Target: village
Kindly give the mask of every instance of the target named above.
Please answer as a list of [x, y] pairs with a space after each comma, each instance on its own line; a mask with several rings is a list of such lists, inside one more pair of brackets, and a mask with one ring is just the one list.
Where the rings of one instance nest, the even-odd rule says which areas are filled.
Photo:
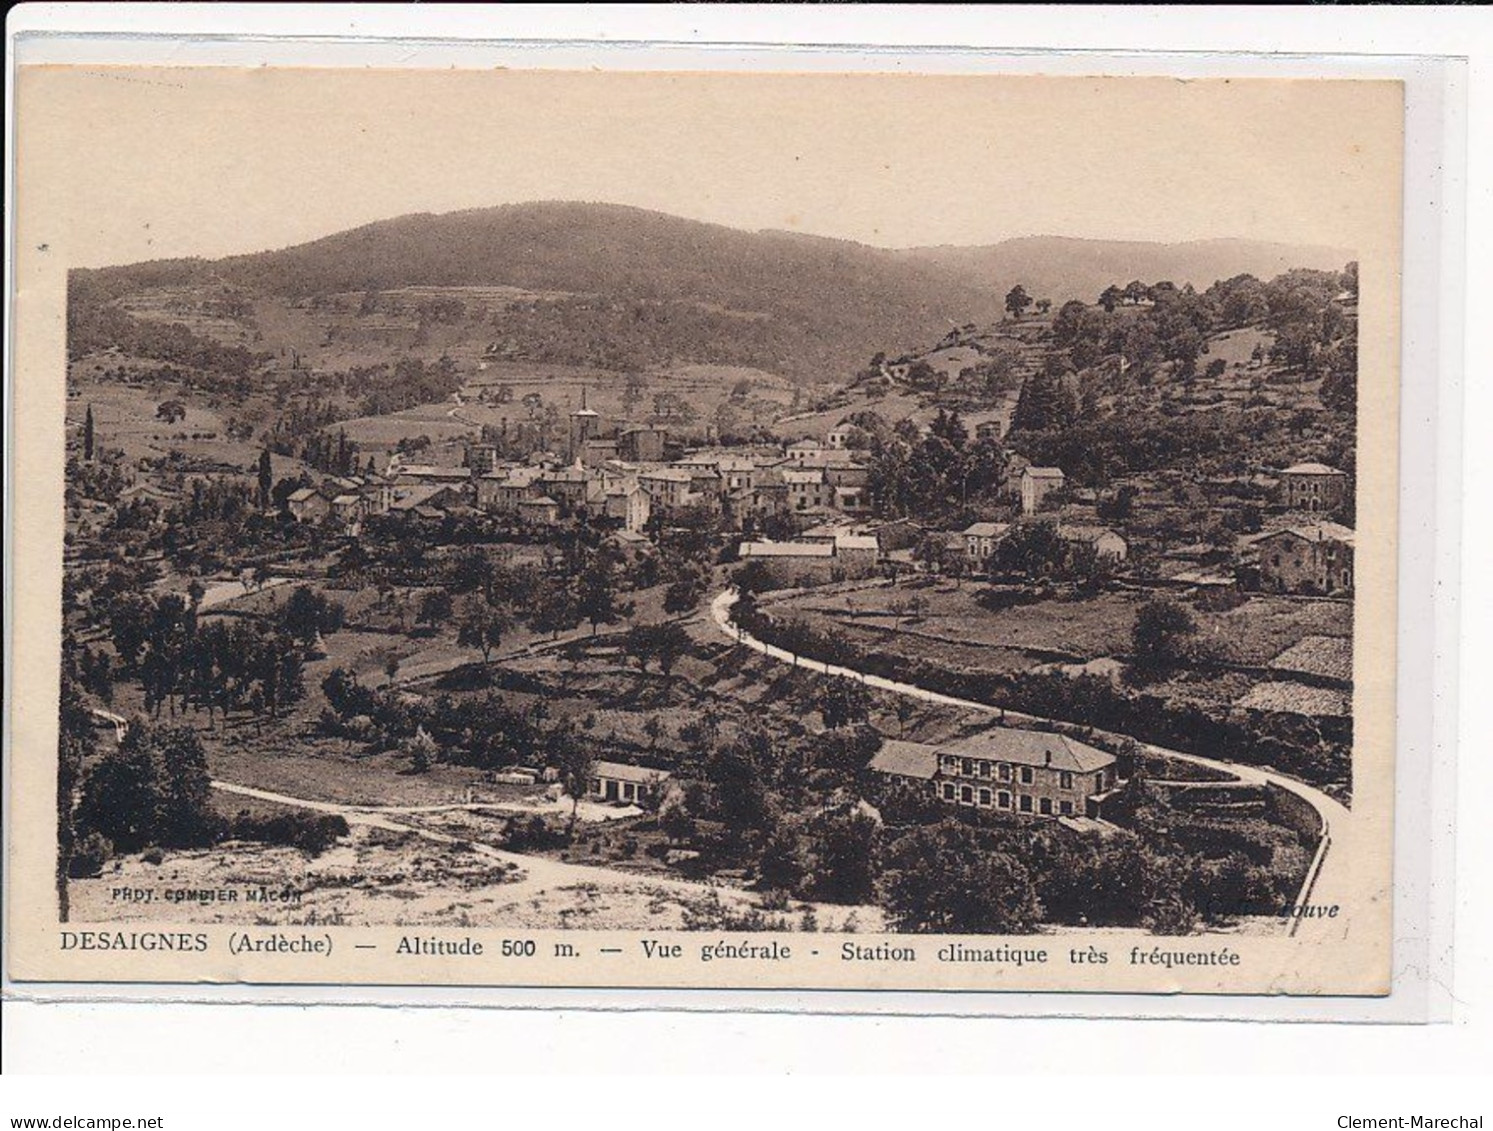
[[[400, 917], [412, 897], [431, 914], [507, 921], [769, 926], [866, 924], [916, 931], [930, 907], [921, 857], [971, 843], [990, 895], [959, 926], [996, 932], [1088, 923], [1169, 931], [1266, 922], [1292, 904], [1330, 808], [1350, 802], [1353, 564], [1351, 422], [1343, 435], [1341, 354], [1355, 318], [1351, 273], [1300, 272], [1268, 285], [1244, 276], [1203, 291], [1136, 284], [1054, 309], [1014, 288], [1000, 323], [962, 327], [920, 354], [887, 357], [789, 404], [775, 378], [734, 375], [713, 416], [664, 391], [647, 402], [605, 374], [551, 367], [539, 376], [489, 342], [396, 370], [446, 397], [352, 420], [321, 399], [350, 382], [289, 352], [289, 368], [262, 354], [283, 406], [258, 455], [233, 413], [263, 402], [201, 395], [116, 349], [79, 355], [71, 401], [67, 657], [79, 727], [77, 828], [60, 883], [88, 906], [103, 873], [136, 868], [164, 842], [195, 870], [259, 865], [317, 875], [336, 842], [355, 846], [352, 873], [315, 882], [327, 905], [295, 914]], [[123, 753], [185, 742], [200, 797], [186, 828], [144, 832], [112, 811], [105, 728]], [[460, 844], [465, 860], [423, 865], [413, 895], [393, 895], [372, 878], [430, 844]], [[1102, 909], [1073, 877], [1140, 866], [1150, 878]], [[580, 870], [524, 910], [513, 902], [551, 868]], [[394, 836], [359, 823], [372, 811], [404, 830]], [[1311, 349], [1289, 344], [1308, 317]]]

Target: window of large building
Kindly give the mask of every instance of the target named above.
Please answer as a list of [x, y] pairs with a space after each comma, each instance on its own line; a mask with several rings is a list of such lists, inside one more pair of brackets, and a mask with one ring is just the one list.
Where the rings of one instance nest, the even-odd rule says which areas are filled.
[[1019, 807], [1022, 812], [1028, 813], [1032, 812], [1032, 798], [1027, 795], [1021, 795], [1019, 799]]
[[1071, 816], [1073, 813], [1073, 806], [1071, 802], [1066, 800], [1060, 802], [1060, 814], [1066, 816]]
[[973, 776], [974, 772], [974, 767], [973, 760], [968, 758], [963, 758], [961, 767], [962, 773], [967, 776]]
[[999, 765], [999, 780], [1008, 782], [1012, 780], [1012, 767], [1008, 764], [1003, 763]]
[[991, 791], [988, 789], [981, 789], [978, 794], [979, 800], [979, 805], [987, 807], [991, 805]]
[[1044, 815], [1052, 815], [1052, 803], [1050, 799], [1046, 798], [1042, 798], [1040, 801], [1040, 812]]
[[1031, 784], [1033, 781], [1033, 771], [1031, 767], [1022, 767], [1020, 773], [1020, 780], [1022, 784]]
[[1011, 796], [1009, 792], [1000, 790], [997, 794], [997, 803], [999, 807], [1009, 809], [1011, 805]]
[[1064, 789], [1071, 789], [1073, 786], [1073, 776], [1071, 772], [1063, 771], [1060, 774], [1060, 787]]
[[960, 791], [960, 800], [965, 803], [971, 803], [973, 800], [973, 789], [968, 786], [963, 786]]
[[955, 786], [951, 783], [945, 783], [943, 786], [943, 796], [945, 800], [954, 800], [956, 796], [956, 791]]
[[979, 764], [979, 776], [983, 778], [989, 778], [991, 771], [991, 763], [983, 760]]

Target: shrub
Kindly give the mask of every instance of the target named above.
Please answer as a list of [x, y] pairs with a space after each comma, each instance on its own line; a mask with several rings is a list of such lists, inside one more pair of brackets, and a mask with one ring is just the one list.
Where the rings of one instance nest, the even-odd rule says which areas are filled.
[[294, 847], [312, 856], [317, 856], [335, 844], [337, 840], [350, 834], [350, 828], [345, 818], [339, 815], [294, 812], [269, 816], [256, 815], [243, 811], [235, 818], [230, 827], [230, 836], [235, 839], [252, 842]]

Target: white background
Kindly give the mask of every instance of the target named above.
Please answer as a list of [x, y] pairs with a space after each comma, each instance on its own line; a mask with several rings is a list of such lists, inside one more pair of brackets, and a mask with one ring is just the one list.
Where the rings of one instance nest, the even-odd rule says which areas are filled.
[[[473, 1119], [488, 1127], [596, 1117], [619, 1123], [685, 1121], [733, 1126], [768, 1118], [837, 1126], [853, 1119], [1071, 1125], [1097, 1118], [1123, 1125], [1337, 1127], [1337, 1116], [1493, 1114], [1486, 1074], [1493, 1052], [1490, 971], [1488, 761], [1493, 644], [1486, 575], [1493, 553], [1489, 532], [1490, 430], [1488, 319], [1472, 307], [1466, 320], [1460, 760], [1457, 771], [1455, 953], [1452, 1021], [1428, 1027], [1069, 1019], [1015, 1020], [324, 1007], [145, 1006], [137, 1004], [4, 1005], [3, 1020], [7, 1072], [125, 1073], [115, 1080], [18, 1078], [0, 1080], [0, 1128], [13, 1116], [164, 1114], [166, 1129], [338, 1125], [434, 1127]], [[287, 30], [323, 35], [423, 34], [516, 38], [956, 45], [970, 47], [1455, 55], [1468, 57], [1467, 295], [1493, 295], [1493, 172], [1487, 139], [1493, 139], [1493, 16], [1470, 9], [1061, 9], [809, 8], [453, 9], [159, 6], [148, 9], [55, 4], [11, 12], [24, 25], [264, 34]], [[625, 1074], [629, 1081], [416, 1081], [401, 1078], [406, 1073]], [[794, 1077], [767, 1088], [739, 1082], [637, 1080], [647, 1073], [766, 1073]], [[1025, 1081], [898, 1083], [894, 1074], [959, 1072], [1026, 1075]], [[378, 1079], [330, 1089], [315, 1075], [376, 1072]], [[159, 1079], [156, 1074], [249, 1073], [255, 1080]], [[876, 1076], [838, 1086], [800, 1079], [823, 1072]]]

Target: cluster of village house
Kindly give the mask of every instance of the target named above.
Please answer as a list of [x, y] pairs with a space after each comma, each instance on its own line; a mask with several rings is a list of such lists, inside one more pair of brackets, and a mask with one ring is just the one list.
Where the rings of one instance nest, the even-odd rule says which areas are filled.
[[[740, 559], [759, 561], [782, 581], [808, 582], [869, 577], [886, 568], [911, 567], [914, 549], [929, 532], [914, 522], [872, 519], [866, 460], [848, 447], [855, 433], [848, 424], [837, 425], [821, 440], [806, 437], [780, 448], [708, 448], [667, 460], [665, 430], [647, 425], [605, 431], [601, 416], [583, 405], [571, 415], [566, 454], [538, 452], [522, 463], [500, 461], [495, 445], [472, 445], [463, 468], [390, 461], [383, 476], [329, 478], [291, 494], [288, 509], [299, 521], [330, 521], [351, 532], [369, 514], [402, 512], [437, 521], [449, 510], [474, 507], [538, 529], [553, 525], [567, 516], [607, 517], [617, 526], [616, 539], [642, 546], [649, 516], [703, 508], [738, 526], [748, 517], [790, 516], [798, 533], [789, 540], [746, 540], [737, 547]], [[1345, 500], [1349, 479], [1342, 471], [1317, 463], [1301, 463], [1272, 473], [1274, 522], [1260, 533], [1243, 536], [1232, 554], [1207, 545], [1169, 548], [1161, 580], [1183, 586], [1233, 586], [1247, 571], [1264, 591], [1345, 594], [1353, 589], [1353, 530], [1327, 519]], [[1061, 468], [1025, 465], [1013, 472], [1016, 515], [1011, 522], [977, 522], [960, 531], [942, 532], [950, 551], [976, 569], [987, 567], [1002, 541], [1023, 522], [1049, 522], [1061, 540], [1091, 547], [1098, 558], [1123, 562], [1130, 551], [1125, 536], [1093, 520], [1094, 491], [1071, 490]], [[1052, 493], [1062, 491], [1065, 504], [1055, 510], [1045, 504]]]

